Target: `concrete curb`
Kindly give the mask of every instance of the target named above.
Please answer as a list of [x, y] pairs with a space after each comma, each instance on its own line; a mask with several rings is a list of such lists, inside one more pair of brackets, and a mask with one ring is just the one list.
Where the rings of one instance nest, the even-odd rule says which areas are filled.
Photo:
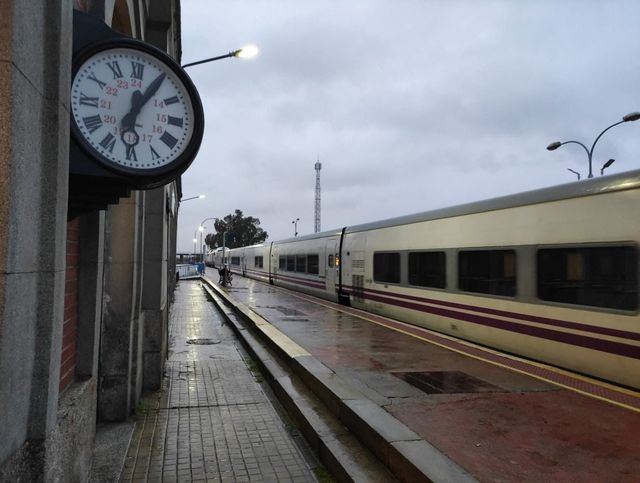
[[[237, 314], [247, 326], [253, 330], [269, 348], [274, 351], [349, 430], [366, 447], [401, 481], [470, 482], [476, 479], [409, 428], [361, 393], [344, 382], [341, 377], [244, 304], [234, 298], [216, 285], [203, 278], [203, 282], [213, 298], [221, 298], [229, 307], [219, 304], [223, 310]], [[312, 430], [303, 426], [313, 425], [314, 415], [309, 409], [296, 406], [295, 390], [290, 383], [290, 379], [282, 369], [271, 367], [275, 363], [255, 339], [256, 349], [256, 358], [268, 357], [263, 363], [268, 372], [274, 371], [271, 376], [275, 382], [274, 391], [278, 397], [287, 401], [286, 408], [291, 411], [302, 421], [303, 432], [314, 449], [322, 456], [323, 451], [330, 452], [331, 444], [338, 444], [340, 438], [351, 434], [342, 435], [329, 441], [322, 439], [322, 435], [334, 434], [319, 426]], [[253, 336], [246, 329], [241, 336]]]

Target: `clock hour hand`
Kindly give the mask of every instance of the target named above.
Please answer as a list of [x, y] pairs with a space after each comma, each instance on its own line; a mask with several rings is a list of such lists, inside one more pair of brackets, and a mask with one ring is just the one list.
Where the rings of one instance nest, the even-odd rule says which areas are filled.
[[129, 112], [122, 118], [121, 123], [122, 128], [126, 131], [132, 128], [135, 124], [136, 118], [139, 113], [142, 106], [141, 101], [143, 94], [138, 90], [133, 92], [131, 99], [131, 107]]

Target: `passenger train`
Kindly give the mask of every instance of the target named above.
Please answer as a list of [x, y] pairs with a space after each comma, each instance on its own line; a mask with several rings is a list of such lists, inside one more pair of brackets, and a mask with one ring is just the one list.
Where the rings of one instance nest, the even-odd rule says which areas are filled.
[[[640, 170], [507, 196], [298, 237], [224, 251], [224, 261], [238, 274], [344, 304], [528, 358], [533, 359], [634, 388], [640, 389], [640, 318], [638, 310], [638, 246], [640, 242]], [[210, 254], [216, 267], [223, 263], [222, 250]]]

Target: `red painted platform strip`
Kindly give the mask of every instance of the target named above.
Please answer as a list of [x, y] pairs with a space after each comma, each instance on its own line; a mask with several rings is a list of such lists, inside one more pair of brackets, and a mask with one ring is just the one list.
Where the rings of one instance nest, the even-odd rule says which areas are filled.
[[296, 292], [286, 291], [295, 296], [314, 303], [326, 304], [337, 310], [371, 321], [388, 328], [410, 334], [452, 350], [526, 374], [572, 390], [635, 410], [640, 412], [640, 394], [626, 389], [620, 391], [596, 381], [590, 382], [586, 377], [574, 377], [560, 369], [556, 369], [537, 363], [530, 363], [525, 360], [512, 357], [503, 356], [491, 350], [487, 350], [469, 343], [464, 343], [441, 336], [431, 330], [412, 325], [360, 310], [339, 305], [335, 303]]

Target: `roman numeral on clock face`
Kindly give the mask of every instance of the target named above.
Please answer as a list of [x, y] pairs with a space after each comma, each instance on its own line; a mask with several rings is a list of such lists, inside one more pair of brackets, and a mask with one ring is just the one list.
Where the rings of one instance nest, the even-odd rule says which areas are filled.
[[160, 140], [164, 142], [170, 149], [173, 149], [178, 140], [169, 133], [166, 130], [160, 138]]
[[167, 124], [172, 125], [179, 127], [182, 127], [183, 125], [183, 118], [168, 116]]
[[143, 64], [137, 62], [131, 61], [132, 70], [131, 77], [140, 80], [142, 80], [143, 76], [144, 66]]
[[152, 160], [159, 159], [160, 157], [160, 156], [150, 144], [150, 148], [152, 159]]
[[91, 97], [84, 95], [86, 94], [81, 93], [80, 95], [80, 99], [79, 101], [81, 105], [86, 105], [92, 107], [98, 108], [98, 104], [99, 98], [97, 97]]
[[95, 116], [84, 117], [83, 120], [85, 126], [90, 133], [94, 132], [102, 126], [102, 121], [100, 115], [93, 115]]
[[164, 100], [165, 105], [169, 105], [180, 102], [177, 96], [173, 96], [165, 99]]
[[135, 146], [130, 145], [126, 145], [126, 159], [129, 161], [134, 160], [132, 161], [138, 162], [137, 157], [135, 151]]
[[113, 79], [122, 78], [123, 74], [119, 65], [118, 61], [115, 61], [111, 62], [107, 62], [107, 65], [111, 70], [113, 74]]
[[108, 133], [103, 139], [100, 143], [100, 147], [101, 146], [112, 154], [116, 139], [111, 133]]
[[100, 86], [101, 90], [106, 86], [106, 82], [104, 82], [99, 79], [94, 75], [96, 74], [92, 72], [87, 78], [95, 82]]

